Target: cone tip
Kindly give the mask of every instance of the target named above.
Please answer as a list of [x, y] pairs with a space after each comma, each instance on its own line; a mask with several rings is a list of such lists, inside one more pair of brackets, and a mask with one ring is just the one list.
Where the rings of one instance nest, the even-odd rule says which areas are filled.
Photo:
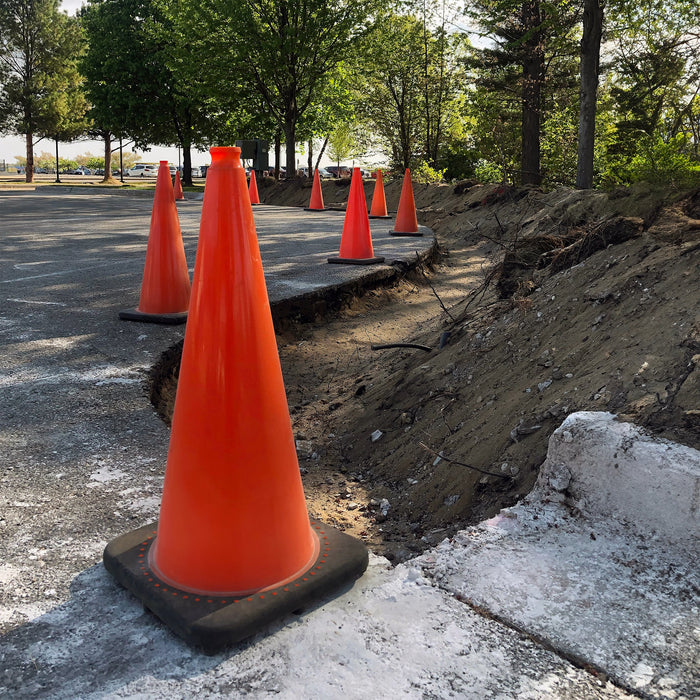
[[231, 158], [235, 159], [240, 157], [241, 152], [241, 148], [233, 146], [234, 147], [226, 147], [218, 146], [210, 148], [210, 153], [212, 157], [212, 160], [227, 160]]

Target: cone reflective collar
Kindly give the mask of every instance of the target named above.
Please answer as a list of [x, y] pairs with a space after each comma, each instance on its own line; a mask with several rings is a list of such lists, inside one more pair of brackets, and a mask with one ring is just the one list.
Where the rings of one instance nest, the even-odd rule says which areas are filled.
[[170, 173], [167, 161], [160, 161], [157, 179], [139, 304], [136, 309], [119, 312], [119, 319], [166, 324], [177, 324], [186, 322], [191, 290], [189, 275]]
[[367, 553], [361, 542], [318, 522], [310, 523], [306, 508], [253, 218], [238, 148], [213, 148], [204, 198], [189, 320], [187, 324], [172, 427], [159, 524], [119, 537], [108, 545], [103, 556], [106, 568], [178, 634], [191, 643], [213, 652], [258, 631], [267, 623], [329, 593], [333, 589], [360, 576], [367, 566]]
[[328, 263], [354, 264], [364, 265], [384, 262], [384, 257], [374, 256], [369, 220], [361, 174], [359, 168], [354, 168], [353, 171], [348, 202], [341, 239], [339, 256], [328, 258]]
[[418, 237], [424, 234], [419, 231], [412, 185], [410, 170], [406, 169], [394, 227], [390, 234], [394, 236], [409, 236]]

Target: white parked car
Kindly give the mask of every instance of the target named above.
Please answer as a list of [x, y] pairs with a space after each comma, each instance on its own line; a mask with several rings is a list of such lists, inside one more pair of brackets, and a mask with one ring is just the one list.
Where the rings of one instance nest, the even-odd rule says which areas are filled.
[[126, 174], [131, 177], [156, 177], [157, 175], [159, 166], [156, 164], [138, 163], [126, 171]]

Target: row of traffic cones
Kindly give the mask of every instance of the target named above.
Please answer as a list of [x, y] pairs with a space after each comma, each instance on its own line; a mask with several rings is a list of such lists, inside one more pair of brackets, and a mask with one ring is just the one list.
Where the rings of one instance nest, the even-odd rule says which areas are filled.
[[[395, 226], [392, 235], [415, 236], [422, 235], [418, 228], [417, 218], [410, 171], [406, 169], [400, 197]], [[376, 178], [372, 201], [369, 213], [369, 219], [377, 218], [382, 219], [391, 218], [388, 213], [384, 189], [382, 172], [380, 168], [376, 173]], [[307, 211], [324, 211], [324, 204], [319, 173], [317, 168], [314, 174], [311, 197]], [[358, 168], [353, 168], [353, 181], [356, 177], [361, 180]], [[351, 188], [350, 201], [353, 197], [353, 190], [351, 181]], [[361, 197], [364, 203], [364, 189]], [[352, 206], [349, 200], [348, 209]]]
[[[167, 161], [161, 161], [156, 186], [139, 304], [136, 309], [120, 311], [120, 319], [170, 324], [177, 324], [186, 322], [191, 289], [175, 200], [184, 197], [178, 171], [172, 186]], [[381, 169], [378, 171], [371, 209], [367, 212], [364, 189], [359, 168], [354, 168], [338, 256], [328, 258], [328, 263], [354, 264], [365, 265], [384, 262], [384, 257], [374, 255], [369, 222], [369, 218], [389, 218], [387, 210]], [[418, 226], [410, 170], [406, 169], [394, 228], [389, 234], [396, 236], [422, 236]], [[315, 170], [309, 211], [322, 211], [324, 207], [319, 172]], [[250, 204], [260, 204], [255, 173], [251, 170], [248, 197]]]
[[[374, 256], [369, 221], [371, 214], [367, 213], [365, 194], [360, 169], [354, 167], [352, 177], [348, 202], [341, 240], [339, 255], [328, 259], [329, 263], [359, 264], [364, 265], [384, 262], [384, 257]], [[407, 168], [403, 184], [395, 225], [390, 234], [396, 236], [423, 236], [418, 227], [410, 173]], [[387, 218], [381, 171], [379, 171], [375, 192], [376, 196], [378, 186], [381, 194], [379, 199], [380, 203], [377, 207], [373, 207], [374, 211], [383, 211], [385, 214], [375, 214], [375, 218]]]
[[[310, 605], [363, 574], [369, 558], [362, 542], [308, 517], [250, 200], [238, 148], [214, 148], [205, 188], [190, 304], [171, 431], [159, 521], [123, 535], [108, 543], [103, 558], [106, 569], [185, 641], [212, 653], [255, 633], [274, 620]], [[157, 258], [157, 265], [169, 274], [167, 286], [177, 285], [189, 299], [190, 291], [181, 238], [175, 235], [176, 211], [167, 165], [160, 164], [147, 257]]]

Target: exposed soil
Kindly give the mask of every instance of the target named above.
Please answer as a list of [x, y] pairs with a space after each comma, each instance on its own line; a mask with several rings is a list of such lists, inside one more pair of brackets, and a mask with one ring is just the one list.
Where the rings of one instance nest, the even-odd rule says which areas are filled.
[[[289, 319], [279, 325], [278, 343], [310, 514], [365, 540], [373, 550], [400, 561], [510, 504], [531, 490], [550, 435], [569, 413], [581, 410], [607, 410], [668, 438], [700, 449], [700, 190], [684, 193], [640, 187], [611, 193], [561, 190], [545, 194], [536, 189], [462, 184], [446, 186], [413, 185], [419, 221], [435, 230], [440, 252], [432, 267], [405, 271], [397, 283], [353, 297], [339, 311], [306, 323]], [[155, 369], [152, 395], [166, 421], [171, 413], [180, 348], [171, 349]], [[258, 187], [263, 203], [307, 205], [311, 186], [300, 181], [278, 184], [262, 181]], [[324, 183], [325, 205], [343, 204], [349, 182]], [[408, 343], [429, 346], [430, 352], [415, 348], [372, 350], [372, 344]], [[387, 205], [396, 208], [401, 184], [394, 181], [386, 186]]]

